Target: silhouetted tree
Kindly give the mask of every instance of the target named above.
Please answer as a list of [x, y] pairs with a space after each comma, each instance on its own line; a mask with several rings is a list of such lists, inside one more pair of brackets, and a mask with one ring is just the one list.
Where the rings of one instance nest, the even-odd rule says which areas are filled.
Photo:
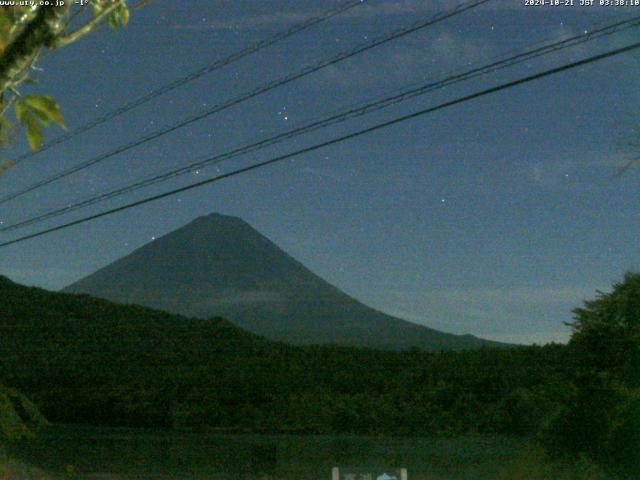
[[559, 410], [541, 435], [550, 453], [569, 455], [583, 454], [615, 470], [627, 473], [640, 474], [640, 350], [640, 273], [627, 273], [622, 282], [614, 285], [610, 293], [599, 292], [596, 299], [585, 302], [583, 307], [574, 310], [574, 322], [570, 323], [573, 332], [569, 345], [569, 352], [573, 369], [570, 391], [564, 406]]

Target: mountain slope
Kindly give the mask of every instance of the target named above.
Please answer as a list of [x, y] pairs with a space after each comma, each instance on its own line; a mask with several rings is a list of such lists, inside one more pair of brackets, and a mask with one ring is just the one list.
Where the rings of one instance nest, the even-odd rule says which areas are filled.
[[[35, 402], [52, 421], [135, 425], [139, 424], [162, 425], [167, 423], [167, 406], [162, 404], [151, 406], [153, 400], [144, 396], [164, 381], [174, 388], [177, 383], [206, 384], [207, 378], [220, 379], [224, 374], [237, 375], [235, 365], [246, 365], [251, 357], [271, 354], [281, 350], [281, 346], [244, 331], [222, 318], [202, 319], [189, 318], [134, 305], [126, 306], [84, 295], [72, 295], [21, 286], [0, 275], [0, 383], [17, 388]], [[180, 396], [180, 391], [170, 392], [166, 386], [163, 395]], [[199, 379], [190, 383], [183, 379], [192, 377]], [[156, 391], [153, 395], [163, 397]]]
[[221, 316], [241, 327], [268, 338], [298, 344], [323, 344], [328, 343], [389, 349], [424, 348], [428, 350], [457, 350], [499, 345], [468, 335], [459, 336], [444, 333], [399, 319], [367, 307], [317, 276], [241, 219], [217, 214], [195, 219], [187, 225], [156, 240], [66, 288], [65, 292], [84, 293], [122, 303], [138, 304], [188, 316], [201, 317]]
[[201, 319], [189, 318], [135, 305], [120, 305], [106, 300], [83, 295], [74, 295], [52, 292], [34, 287], [25, 287], [0, 275], [0, 354], [20, 354], [33, 357], [41, 357], [52, 363], [58, 360], [61, 355], [113, 356], [134, 355], [139, 357], [160, 352], [183, 355], [215, 352], [220, 353], [269, 348], [272, 343], [239, 328], [221, 318]]
[[[194, 319], [137, 306], [125, 306], [84, 295], [62, 294], [18, 285], [0, 276], [0, 384], [23, 391], [51, 422], [136, 427], [185, 427], [227, 432], [285, 432], [412, 435], [445, 432], [512, 432], [525, 419], [540, 418], [540, 404], [551, 413], [550, 398], [560, 398], [570, 364], [563, 347], [557, 346], [433, 353], [415, 351], [399, 352], [329, 346], [294, 347], [261, 339], [221, 319]], [[3, 390], [0, 386], [0, 416], [13, 411], [31, 423], [34, 418], [27, 403], [13, 401], [11, 408], [3, 408]], [[16, 426], [16, 416], [3, 423]], [[526, 397], [526, 403], [512, 400]]]

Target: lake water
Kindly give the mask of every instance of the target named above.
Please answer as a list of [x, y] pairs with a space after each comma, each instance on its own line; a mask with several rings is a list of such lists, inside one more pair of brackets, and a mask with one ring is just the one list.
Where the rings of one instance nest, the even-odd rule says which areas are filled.
[[408, 468], [410, 480], [493, 480], [502, 466], [514, 457], [523, 444], [522, 440], [504, 437], [487, 437], [481, 436], [417, 438], [393, 437], [310, 436], [294, 435], [271, 436], [263, 435], [224, 435], [173, 431], [55, 427], [43, 432], [37, 440], [11, 446], [9, 452], [13, 457], [38, 467], [56, 476], [81, 479], [94, 478], [149, 479], [247, 479], [329, 480], [332, 466], [350, 467], [359, 470], [402, 467]]

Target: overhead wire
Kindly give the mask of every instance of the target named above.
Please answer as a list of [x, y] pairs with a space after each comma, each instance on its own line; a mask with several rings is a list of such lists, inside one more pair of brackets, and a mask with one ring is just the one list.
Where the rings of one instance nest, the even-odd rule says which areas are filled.
[[603, 26], [575, 36], [540, 46], [494, 62], [462, 72], [450, 75], [439, 80], [425, 83], [415, 88], [406, 89], [401, 93], [385, 97], [364, 105], [341, 110], [337, 113], [244, 146], [210, 157], [205, 157], [184, 166], [178, 167], [103, 193], [91, 196], [86, 199], [1, 227], [0, 232], [7, 232], [38, 223], [143, 188], [208, 166], [215, 165], [232, 158], [262, 149], [292, 138], [354, 118], [365, 115], [410, 99], [456, 83], [492, 73], [502, 69], [568, 48], [583, 44], [611, 34], [640, 26], [640, 15], [630, 19]]
[[452, 100], [408, 114], [313, 145], [285, 154], [188, 185], [158, 194], [117, 207], [36, 232], [14, 239], [0, 243], [0, 247], [4, 247], [22, 242], [68, 228], [152, 202], [236, 176], [281, 162], [285, 160], [349, 140], [441, 110], [485, 96], [589, 64], [639, 49], [640, 41], [632, 44], [579, 60], [511, 81]]
[[[240, 60], [248, 55], [258, 52], [279, 42], [304, 31], [331, 18], [342, 14], [356, 7], [364, 4], [365, 0], [352, 0], [293, 26], [261, 41], [256, 42], [223, 58], [217, 60], [190, 73], [158, 87], [143, 95], [117, 108], [103, 114], [82, 125], [59, 136], [45, 143], [39, 150], [27, 152], [13, 159], [13, 164], [17, 164], [36, 156], [52, 147], [65, 142], [121, 115], [141, 106], [158, 97]], [[81, 12], [82, 7], [75, 11], [75, 16]]]
[[404, 27], [366, 43], [315, 64], [306, 67], [297, 72], [287, 75], [249, 92], [215, 105], [201, 112], [197, 113], [175, 123], [162, 128], [135, 140], [49, 177], [0, 198], [0, 206], [21, 196], [99, 163], [107, 159], [175, 131], [231, 107], [304, 77], [320, 70], [367, 51], [450, 18], [487, 3], [492, 0], [472, 0], [460, 4], [453, 8], [430, 17], [416, 22], [408, 27]]

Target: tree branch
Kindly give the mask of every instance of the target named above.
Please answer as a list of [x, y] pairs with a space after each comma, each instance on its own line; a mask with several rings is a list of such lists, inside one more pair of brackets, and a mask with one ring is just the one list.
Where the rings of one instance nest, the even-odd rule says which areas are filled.
[[62, 21], [67, 11], [67, 6], [60, 7], [40, 7], [34, 19], [25, 26], [22, 32], [7, 47], [0, 58], [0, 93], [4, 92], [14, 81], [31, 63], [41, 48], [50, 46], [55, 39], [61, 32], [64, 27]]
[[57, 48], [63, 47], [75, 42], [84, 36], [90, 33], [101, 25], [101, 22], [105, 19], [122, 4], [122, 0], [114, 2], [89, 21], [83, 26], [69, 34], [55, 39], [54, 43], [54, 47]]

